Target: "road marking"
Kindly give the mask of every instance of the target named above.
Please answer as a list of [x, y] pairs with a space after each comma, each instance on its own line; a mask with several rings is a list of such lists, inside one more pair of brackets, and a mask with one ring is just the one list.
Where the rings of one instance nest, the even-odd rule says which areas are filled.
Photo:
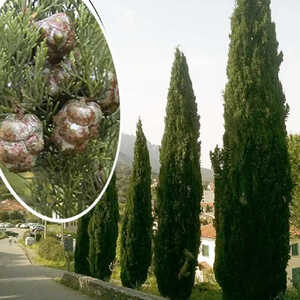
[[19, 298], [22, 296], [20, 295], [11, 295], [9, 296], [0, 296], [0, 299], [14, 299]]

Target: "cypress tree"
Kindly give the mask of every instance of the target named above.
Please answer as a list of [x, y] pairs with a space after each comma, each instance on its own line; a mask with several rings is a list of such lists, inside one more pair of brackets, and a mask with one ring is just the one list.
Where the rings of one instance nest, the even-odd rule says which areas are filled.
[[147, 147], [147, 142], [143, 132], [141, 120], [139, 120], [137, 125], [136, 138], [134, 149], [134, 157], [132, 173], [130, 179], [129, 196], [126, 206], [121, 235], [121, 279], [123, 286], [134, 288], [141, 286], [146, 281], [148, 269], [151, 263], [152, 253], [152, 218], [151, 195], [151, 169], [149, 155]]
[[88, 226], [90, 219], [90, 214], [88, 213], [80, 218], [78, 221], [77, 233], [74, 260], [74, 267], [75, 273], [77, 273], [85, 275], [90, 275], [88, 260], [87, 260], [89, 252], [89, 243]]
[[278, 43], [276, 39], [275, 24], [271, 21], [270, 0], [238, 0], [231, 21], [230, 45], [227, 72], [228, 80], [224, 95], [224, 108], [225, 130], [223, 138], [223, 151], [218, 148], [211, 155], [215, 175], [216, 247], [216, 257], [214, 267], [216, 278], [222, 288], [224, 300], [247, 299], [271, 300], [283, 295], [286, 289], [286, 267], [289, 255], [289, 206], [291, 199], [291, 182], [285, 122], [288, 110], [278, 74], [283, 55], [278, 52]]
[[195, 269], [200, 240], [200, 203], [202, 196], [202, 190], [200, 166], [200, 146], [198, 142], [200, 125], [195, 98], [185, 56], [180, 50], [176, 48], [175, 57], [172, 69], [165, 120], [165, 128], [160, 153], [161, 169], [160, 167], [157, 203], [157, 214], [158, 226], [155, 238], [155, 273], [160, 293], [173, 299], [188, 299], [190, 295], [194, 282]]
[[118, 199], [116, 187], [116, 176], [114, 174], [104, 196], [96, 206], [89, 224], [89, 229], [88, 227], [90, 242], [89, 256], [90, 272], [91, 276], [99, 279], [109, 281], [112, 271], [112, 267], [116, 254], [116, 245], [118, 234], [118, 222], [119, 218]]

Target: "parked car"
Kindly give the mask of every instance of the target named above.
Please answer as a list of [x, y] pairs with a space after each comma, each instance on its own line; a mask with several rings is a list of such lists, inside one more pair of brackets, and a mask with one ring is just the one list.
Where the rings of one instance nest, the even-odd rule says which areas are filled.
[[44, 231], [45, 230], [45, 226], [41, 225], [36, 225], [32, 227], [31, 228], [32, 233], [33, 232]]
[[7, 228], [14, 228], [14, 225], [10, 223], [4, 223], [4, 227]]
[[26, 223], [24, 223], [20, 225], [19, 228], [24, 229], [28, 229], [29, 227], [30, 226]]
[[35, 227], [40, 226], [45, 227], [41, 224], [37, 223], [29, 223], [29, 227], [32, 231]]

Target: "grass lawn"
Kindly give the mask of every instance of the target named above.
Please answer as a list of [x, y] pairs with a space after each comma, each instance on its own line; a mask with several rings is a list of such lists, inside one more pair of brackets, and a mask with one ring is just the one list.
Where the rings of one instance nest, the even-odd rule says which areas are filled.
[[47, 231], [55, 233], [61, 233], [62, 231], [62, 225], [60, 224], [47, 224]]
[[[204, 286], [202, 285], [196, 285], [193, 289], [192, 294], [189, 300], [222, 300], [222, 295], [220, 290], [219, 287], [215, 286], [212, 284], [204, 284]], [[154, 295], [160, 296], [160, 294], [158, 290], [156, 279], [152, 271], [150, 270], [148, 277], [145, 283], [138, 290], [142, 291], [142, 292]], [[114, 269], [111, 278], [111, 283], [121, 286], [120, 273], [120, 266], [119, 264], [114, 267]]]

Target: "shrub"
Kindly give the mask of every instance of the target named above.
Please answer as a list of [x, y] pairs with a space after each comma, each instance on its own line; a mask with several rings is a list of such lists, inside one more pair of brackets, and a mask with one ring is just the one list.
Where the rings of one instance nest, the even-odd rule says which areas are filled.
[[23, 235], [23, 241], [25, 242], [26, 237], [31, 237], [32, 235], [30, 231], [31, 230], [26, 230]]
[[40, 243], [38, 251], [39, 256], [40, 256], [45, 259], [53, 261], [63, 261], [65, 258], [63, 245], [59, 243], [60, 242], [56, 239], [52, 237], [48, 237], [48, 238], [42, 240]]

